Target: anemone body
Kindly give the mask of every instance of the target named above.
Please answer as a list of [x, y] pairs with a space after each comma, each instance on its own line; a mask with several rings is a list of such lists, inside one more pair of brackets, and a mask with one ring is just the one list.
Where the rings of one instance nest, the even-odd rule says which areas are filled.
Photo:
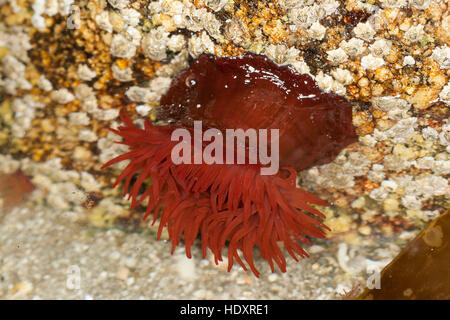
[[[279, 67], [264, 56], [248, 54], [239, 58], [219, 58], [209, 55], [202, 55], [174, 80], [168, 92], [161, 98], [161, 117], [173, 123], [162, 126], [155, 126], [147, 120], [143, 129], [136, 127], [126, 113], [120, 113], [124, 125], [113, 131], [124, 139], [121, 143], [129, 146], [129, 152], [109, 161], [104, 167], [125, 160], [131, 160], [118, 178], [115, 185], [124, 181], [124, 196], [128, 193], [133, 208], [148, 200], [145, 218], [153, 212], [153, 222], [159, 221], [158, 240], [163, 229], [167, 227], [173, 250], [183, 240], [189, 258], [194, 240], [200, 235], [204, 257], [209, 247], [217, 262], [222, 260], [222, 250], [228, 246], [228, 270], [236, 260], [244, 269], [250, 268], [255, 275], [260, 275], [254, 264], [254, 247], [258, 248], [260, 257], [267, 261], [274, 272], [275, 264], [285, 273], [286, 269], [285, 251], [295, 259], [308, 256], [301, 244], [310, 244], [310, 238], [324, 238], [327, 227], [323, 222], [324, 215], [310, 205], [328, 205], [324, 201], [296, 186], [296, 171], [331, 161], [344, 147], [355, 140], [356, 136], [351, 121], [351, 106], [341, 97], [320, 92], [309, 76], [296, 74], [290, 67]], [[170, 153], [178, 142], [171, 140], [171, 133], [178, 128], [185, 128], [191, 131], [194, 120], [203, 120], [205, 130], [209, 128], [228, 129], [280, 129], [280, 161], [283, 168], [276, 175], [264, 176], [260, 174], [261, 164], [173, 164]], [[139, 193], [144, 184], [146, 190]]]
[[292, 167], [298, 171], [332, 161], [343, 148], [356, 140], [356, 135], [352, 122], [352, 107], [344, 98], [332, 93], [321, 92], [310, 75], [297, 74], [290, 66], [279, 67], [265, 56], [247, 53], [243, 57], [233, 58], [218, 58], [212, 55], [202, 55], [173, 81], [169, 90], [161, 99], [162, 118], [175, 120], [187, 127], [192, 127], [192, 121], [201, 119], [205, 127], [224, 129], [228, 128], [255, 129], [280, 129], [280, 165]]

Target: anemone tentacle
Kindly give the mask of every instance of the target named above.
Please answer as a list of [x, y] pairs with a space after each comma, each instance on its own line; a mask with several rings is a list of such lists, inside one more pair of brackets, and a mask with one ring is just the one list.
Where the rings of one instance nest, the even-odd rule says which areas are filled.
[[[216, 263], [223, 260], [222, 251], [228, 243], [228, 269], [230, 270], [236, 260], [246, 271], [248, 266], [256, 276], [260, 275], [254, 264], [253, 248], [259, 248], [259, 254], [274, 269], [274, 262], [284, 273], [286, 269], [286, 260], [278, 242], [282, 242], [284, 248], [294, 260], [308, 256], [300, 244], [310, 244], [309, 237], [323, 238], [327, 228], [321, 220], [325, 216], [310, 205], [328, 205], [324, 201], [309, 193], [296, 187], [296, 177], [295, 170], [289, 167], [283, 168], [283, 172], [273, 176], [263, 176], [259, 175], [260, 165], [191, 165], [185, 164], [175, 165], [171, 160], [171, 151], [176, 142], [171, 141], [171, 131], [164, 127], [155, 126], [146, 120], [143, 130], [135, 126], [127, 114], [121, 112], [121, 118], [125, 125], [113, 131], [124, 139], [120, 143], [128, 146], [130, 151], [107, 162], [104, 167], [126, 160], [130, 161], [117, 179], [114, 187], [124, 180], [124, 195], [128, 194], [133, 209], [148, 198], [147, 210], [144, 219], [153, 211], [153, 224], [159, 219], [157, 239], [161, 237], [162, 229], [167, 228], [172, 246], [172, 254], [183, 238], [187, 256], [191, 258], [191, 247], [200, 233], [204, 258], [208, 247], [213, 254]], [[139, 193], [143, 185], [147, 185], [143, 192]], [[285, 176], [286, 170], [290, 175]]]

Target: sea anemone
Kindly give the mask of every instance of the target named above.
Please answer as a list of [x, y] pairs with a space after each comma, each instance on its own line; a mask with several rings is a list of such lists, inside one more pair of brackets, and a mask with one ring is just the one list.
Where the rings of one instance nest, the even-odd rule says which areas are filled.
[[[248, 53], [238, 58], [221, 58], [203, 54], [173, 81], [170, 88], [160, 101], [160, 116], [168, 124], [156, 126], [146, 119], [143, 130], [136, 126], [125, 112], [120, 112], [124, 126], [111, 130], [124, 139], [120, 143], [127, 145], [130, 151], [109, 161], [103, 167], [126, 160], [131, 160], [116, 180], [115, 186], [124, 180], [124, 196], [128, 194], [133, 209], [147, 199], [146, 217], [153, 211], [153, 223], [159, 219], [158, 240], [164, 227], [167, 227], [173, 251], [183, 238], [187, 256], [191, 258], [191, 247], [200, 233], [204, 258], [209, 247], [217, 262], [222, 260], [222, 249], [228, 246], [228, 271], [236, 260], [246, 271], [248, 265], [255, 275], [260, 275], [254, 264], [254, 247], [259, 248], [259, 255], [268, 262], [273, 273], [275, 262], [282, 272], [286, 271], [285, 250], [295, 259], [309, 256], [300, 244], [310, 244], [310, 237], [323, 238], [327, 229], [323, 221], [325, 216], [311, 205], [327, 206], [326, 202], [296, 186], [296, 171], [332, 161], [343, 148], [357, 139], [352, 122], [352, 108], [345, 99], [334, 94], [321, 92], [310, 76], [298, 74], [289, 66], [279, 67], [265, 56]], [[179, 141], [172, 141], [172, 133], [177, 129], [183, 129], [193, 135], [195, 121], [201, 121], [205, 129], [256, 129], [278, 129], [280, 170], [274, 175], [262, 175], [260, 170], [268, 165], [260, 161], [248, 164], [253, 151], [245, 141], [246, 159], [243, 163], [195, 163], [196, 157], [204, 153], [208, 145], [203, 141], [199, 149], [192, 140], [189, 147], [193, 154], [179, 153], [193, 161], [175, 164], [171, 156]], [[217, 141], [219, 146], [213, 153], [227, 149], [223, 141]], [[268, 148], [274, 143], [270, 140]]]

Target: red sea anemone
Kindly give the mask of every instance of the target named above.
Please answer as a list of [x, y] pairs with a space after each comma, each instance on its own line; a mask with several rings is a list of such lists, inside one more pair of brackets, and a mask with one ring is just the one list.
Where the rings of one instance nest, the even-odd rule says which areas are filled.
[[[284, 273], [286, 269], [285, 249], [294, 259], [308, 256], [300, 244], [310, 244], [310, 237], [323, 238], [327, 228], [323, 222], [324, 215], [310, 204], [326, 206], [326, 202], [307, 192], [296, 187], [296, 171], [332, 161], [343, 148], [357, 139], [352, 122], [352, 108], [345, 99], [334, 94], [321, 92], [310, 76], [298, 74], [288, 66], [279, 67], [265, 56], [246, 53], [242, 58], [219, 58], [212, 55], [202, 55], [173, 81], [170, 88], [160, 101], [161, 118], [171, 122], [163, 126], [156, 126], [146, 120], [143, 130], [135, 126], [127, 114], [122, 112], [121, 118], [125, 125], [112, 131], [123, 138], [122, 144], [128, 145], [128, 152], [106, 163], [105, 167], [124, 160], [131, 160], [116, 181], [115, 186], [124, 180], [124, 195], [129, 194], [133, 208], [148, 199], [146, 218], [152, 211], [154, 222], [160, 217], [158, 240], [164, 227], [168, 229], [169, 237], [173, 250], [183, 238], [187, 256], [191, 257], [190, 247], [200, 233], [204, 257], [208, 248], [213, 252], [216, 262], [222, 261], [222, 249], [228, 245], [228, 266], [230, 271], [235, 259], [246, 270], [242, 256], [255, 275], [260, 275], [253, 263], [253, 252], [255, 247], [259, 248], [259, 255], [268, 262], [273, 272], [275, 262]], [[276, 175], [261, 175], [260, 169], [267, 166], [261, 162], [238, 164], [205, 163], [195, 164], [175, 164], [170, 155], [179, 142], [170, 140], [174, 130], [182, 128], [193, 134], [193, 123], [200, 119], [205, 129], [279, 129], [279, 156], [281, 169]], [[197, 149], [192, 145], [194, 152], [191, 159], [204, 152], [208, 145], [204, 143]], [[246, 141], [247, 160], [252, 152]]]

